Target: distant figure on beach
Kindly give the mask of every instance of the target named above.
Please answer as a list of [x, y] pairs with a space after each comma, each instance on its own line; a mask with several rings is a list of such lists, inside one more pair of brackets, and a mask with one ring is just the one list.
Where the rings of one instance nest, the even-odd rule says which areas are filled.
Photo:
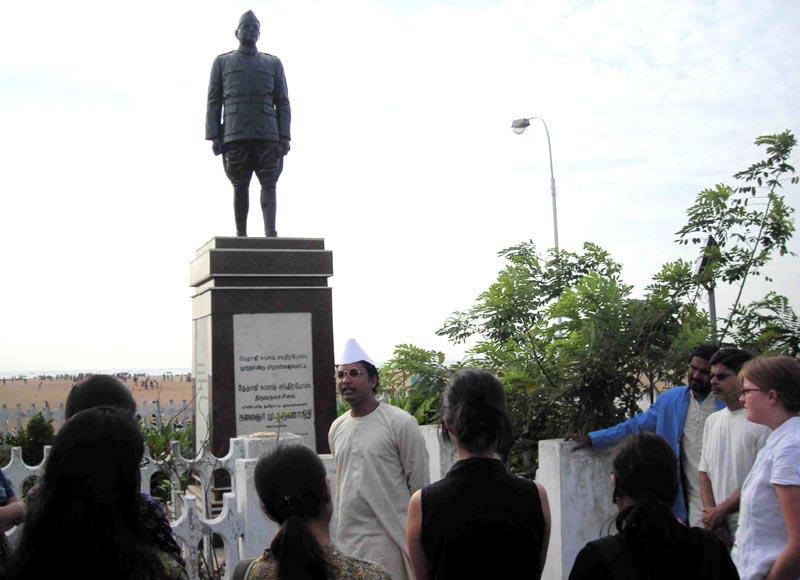
[[260, 36], [260, 23], [251, 10], [241, 16], [235, 35], [239, 42], [239, 49], [218, 56], [213, 63], [209, 84], [206, 123], [206, 139], [211, 141], [214, 155], [222, 154], [224, 170], [234, 189], [234, 211], [237, 237], [246, 237], [249, 205], [249, 185], [254, 171], [261, 185], [261, 208], [267, 237], [276, 237], [276, 185], [283, 168], [283, 157], [290, 151], [290, 132], [291, 112], [283, 66], [278, 57], [257, 51], [256, 44]]

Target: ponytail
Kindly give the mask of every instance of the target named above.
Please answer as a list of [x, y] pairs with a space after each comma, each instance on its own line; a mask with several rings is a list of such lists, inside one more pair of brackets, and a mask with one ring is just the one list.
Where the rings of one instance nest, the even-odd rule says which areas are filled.
[[616, 519], [615, 524], [618, 530], [625, 538], [634, 553], [644, 555], [649, 558], [656, 557], [660, 553], [668, 553], [670, 548], [677, 544], [686, 534], [686, 527], [680, 523], [672, 512], [670, 505], [663, 501], [655, 499], [645, 498], [619, 513]]
[[624, 439], [613, 462], [615, 481], [615, 502], [619, 497], [631, 500], [633, 504], [619, 512], [615, 522], [617, 530], [622, 534], [636, 557], [649, 560], [671, 558], [671, 549], [687, 536], [687, 529], [670, 510], [678, 492], [678, 462], [675, 453], [664, 439], [653, 433], [643, 432]]
[[278, 563], [277, 570], [277, 576], [279, 580], [323, 580], [327, 579], [326, 566], [323, 550], [308, 528], [305, 521], [299, 515], [292, 515], [286, 519], [271, 543], [272, 553]]
[[282, 526], [271, 543], [272, 553], [277, 563], [277, 575], [280, 580], [323, 580], [327, 578], [325, 555], [323, 549], [307, 526], [310, 520], [327, 522], [330, 497], [326, 481], [326, 469], [314, 451], [302, 444], [279, 444], [270, 452], [260, 458], [255, 468], [254, 479], [256, 489], [266, 514]]

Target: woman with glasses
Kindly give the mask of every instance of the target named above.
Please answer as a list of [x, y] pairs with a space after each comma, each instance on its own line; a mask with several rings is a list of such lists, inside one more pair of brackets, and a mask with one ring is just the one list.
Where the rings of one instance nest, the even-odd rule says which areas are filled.
[[544, 488], [532, 481], [509, 474], [500, 458], [506, 454], [512, 441], [512, 427], [507, 415], [504, 389], [499, 380], [487, 371], [469, 369], [460, 372], [452, 378], [444, 393], [442, 431], [443, 437], [452, 439], [457, 451], [458, 460], [444, 479], [424, 487], [413, 494], [409, 503], [407, 523], [407, 542], [417, 580], [459, 578], [540, 578], [548, 546], [550, 525], [549, 508]]
[[645, 432], [625, 438], [613, 461], [613, 502], [620, 508], [614, 524], [619, 533], [590, 542], [579, 552], [569, 576], [569, 580], [706, 579], [738, 579], [736, 569], [724, 544], [710, 532], [698, 527], [689, 528], [674, 516], [671, 509], [678, 491], [678, 460], [670, 445], [661, 437], [652, 433]]
[[743, 485], [741, 493], [739, 527], [734, 546], [733, 557], [742, 579], [767, 578], [771, 580], [800, 578], [800, 416], [800, 361], [795, 358], [779, 356], [757, 358], [747, 363], [738, 374], [742, 384], [740, 395], [749, 421], [764, 425], [772, 430]]

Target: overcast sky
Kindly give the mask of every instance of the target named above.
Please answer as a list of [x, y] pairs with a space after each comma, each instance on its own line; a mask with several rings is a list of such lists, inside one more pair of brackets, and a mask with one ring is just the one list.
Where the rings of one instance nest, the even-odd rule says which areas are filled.
[[[698, 254], [672, 242], [697, 191], [723, 181], [762, 156], [752, 143], [756, 136], [790, 129], [799, 136], [800, 71], [800, 4], [793, 0], [768, 2], [490, 1], [433, 2], [408, 0], [91, 2], [70, 2], [6, 3], [0, 21], [0, 104], [5, 138], [0, 141], [0, 265], [3, 275], [0, 309], [0, 371], [191, 366], [191, 305], [188, 270], [196, 249], [212, 237], [234, 234], [231, 187], [203, 135], [207, 84], [213, 57], [237, 47], [233, 33], [241, 13], [252, 7], [263, 24], [259, 49], [280, 56], [285, 66], [293, 113], [292, 144], [278, 188], [278, 232], [283, 236], [324, 238], [334, 257], [333, 297], [336, 349], [351, 335], [379, 362], [389, 357], [396, 344], [409, 342], [459, 358], [462, 352], [434, 335], [450, 312], [469, 307], [502, 267], [496, 251], [531, 237], [542, 250], [553, 244], [546, 136], [540, 123], [519, 137], [508, 129], [514, 117], [542, 116], [549, 125], [558, 195], [560, 243], [563, 249], [577, 250], [585, 240], [600, 244], [624, 265], [624, 278], [640, 292], [664, 261]], [[781, 258], [772, 269], [775, 287], [800, 308], [800, 258]], [[251, 187], [250, 232], [262, 231], [255, 179]], [[717, 309], [726, 312], [733, 293], [722, 288]], [[800, 208], [800, 191], [787, 190], [789, 204]], [[745, 297], [764, 294], [756, 284]]]

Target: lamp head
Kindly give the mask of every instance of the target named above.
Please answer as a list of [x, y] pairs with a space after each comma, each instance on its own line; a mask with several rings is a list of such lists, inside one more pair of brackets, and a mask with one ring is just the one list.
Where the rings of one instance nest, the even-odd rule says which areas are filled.
[[513, 121], [511, 126], [512, 130], [515, 134], [522, 134], [526, 128], [530, 126], [530, 121], [526, 118], [520, 118], [522, 119], [517, 119]]

